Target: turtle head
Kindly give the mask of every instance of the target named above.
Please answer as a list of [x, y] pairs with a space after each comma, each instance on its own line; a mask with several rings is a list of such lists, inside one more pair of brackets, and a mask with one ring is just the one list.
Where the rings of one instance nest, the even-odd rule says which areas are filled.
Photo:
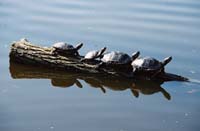
[[106, 50], [108, 48], [105, 47], [101, 49], [100, 49], [98, 53], [98, 57], [102, 58], [103, 54]]
[[172, 56], [165, 58], [162, 62], [163, 66], [167, 65], [172, 59]]
[[160, 61], [161, 65], [160, 68], [151, 76], [152, 78], [156, 76], [163, 70], [164, 71], [165, 64], [166, 66], [172, 59], [171, 55], [170, 57], [166, 57], [161, 63]]
[[137, 58], [139, 57], [140, 53], [138, 50], [136, 53], [135, 51], [132, 55], [132, 61], [133, 61]]
[[78, 43], [80, 44], [77, 44], [75, 48], [77, 49], [75, 50], [79, 50], [83, 45], [83, 43]]

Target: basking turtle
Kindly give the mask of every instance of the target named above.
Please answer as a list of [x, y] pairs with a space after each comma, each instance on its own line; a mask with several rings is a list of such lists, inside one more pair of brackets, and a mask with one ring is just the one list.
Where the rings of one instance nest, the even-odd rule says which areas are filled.
[[104, 51], [105, 53], [106, 47], [103, 48], [99, 50], [96, 50], [90, 51], [85, 55], [83, 59], [81, 59], [82, 62], [91, 61], [97, 58], [102, 58], [103, 56]]
[[133, 72], [135, 73], [140, 72], [150, 74], [151, 77], [153, 77], [157, 75], [158, 74], [163, 72], [164, 74], [164, 66], [168, 64], [172, 59], [171, 55], [170, 57], [165, 58], [163, 61], [159, 61], [154, 58], [150, 57], [138, 58], [131, 63], [131, 64], [133, 68]]
[[136, 59], [138, 56], [139, 58], [140, 52], [138, 51], [132, 54], [131, 58], [128, 54], [121, 52], [112, 51], [112, 52], [105, 54], [101, 59], [102, 63], [99, 65], [130, 65], [132, 61]]
[[60, 55], [66, 55], [79, 56], [78, 50], [83, 46], [83, 43], [78, 44], [74, 47], [73, 45], [65, 43], [66, 42], [60, 42], [53, 44], [52, 48], [53, 48], [51, 53], [55, 55], [59, 54]]

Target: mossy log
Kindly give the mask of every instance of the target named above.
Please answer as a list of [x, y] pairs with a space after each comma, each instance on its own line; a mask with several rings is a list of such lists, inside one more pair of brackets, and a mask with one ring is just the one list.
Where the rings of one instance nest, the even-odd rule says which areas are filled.
[[[148, 76], [144, 74], [140, 75], [135, 75], [133, 76], [131, 72], [132, 70], [131, 66], [123, 67], [102, 67], [99, 69], [96, 68], [98, 63], [100, 63], [100, 61], [96, 60], [89, 62], [82, 62], [80, 61], [83, 56], [67, 56], [55, 55], [51, 53], [53, 48], [49, 47], [43, 47], [37, 46], [29, 42], [25, 41], [16, 41], [11, 45], [10, 56], [10, 61], [25, 64], [44, 67], [53, 69], [58, 70], [60, 70], [78, 72], [90, 74], [94, 74], [98, 75], [100, 74], [123, 77], [129, 79], [133, 79], [140, 78], [149, 79], [149, 77]], [[184, 77], [178, 75], [166, 73], [163, 73], [158, 75], [154, 78], [155, 80], [170, 81], [174, 80], [175, 81], [187, 81], [188, 79]]]

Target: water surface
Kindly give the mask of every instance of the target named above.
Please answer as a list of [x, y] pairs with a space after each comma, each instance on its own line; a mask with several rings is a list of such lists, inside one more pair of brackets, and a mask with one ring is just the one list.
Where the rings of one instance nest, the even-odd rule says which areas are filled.
[[[0, 55], [1, 59], [0, 66], [0, 130], [5, 131], [20, 131], [55, 130], [59, 131], [64, 130], [69, 130], [74, 131], [81, 130], [86, 131], [90, 130], [119, 131], [130, 131], [134, 130], [147, 131], [154, 131], [158, 130], [175, 131], [198, 131], [200, 128], [199, 122], [200, 118], [199, 108], [200, 110], [200, 86], [199, 82], [200, 78], [200, 63], [199, 59], [200, 53], [200, 1], [196, 0], [124, 0], [123, 2], [118, 0], [103, 0], [99, 1], [89, 0], [73, 0], [75, 1], [63, 0], [52, 1], [44, 0], [6, 0], [0, 2]], [[9, 48], [12, 41], [17, 40], [23, 37], [27, 37], [31, 42], [44, 46], [51, 46], [53, 42], [64, 41], [74, 44], [82, 41], [86, 45], [81, 49], [80, 53], [84, 55], [87, 51], [107, 46], [109, 50], [119, 50], [132, 54], [135, 50], [140, 50], [142, 56], [152, 56], [160, 60], [169, 55], [173, 56], [173, 61], [168, 65], [166, 71], [186, 76], [196, 81], [191, 83], [179, 82], [169, 82], [159, 85], [171, 96], [168, 100], [162, 91], [148, 90], [139, 90], [139, 95], [137, 98], [128, 88], [120, 89], [122, 90], [105, 87], [107, 93], [103, 93], [102, 88], [92, 88], [95, 87], [83, 79], [77, 78], [82, 85], [81, 89], [74, 83], [67, 87], [65, 83], [58, 81], [53, 81], [48, 78], [39, 79], [37, 78], [13, 79], [9, 69]], [[68, 88], [60, 88], [63, 86]]]

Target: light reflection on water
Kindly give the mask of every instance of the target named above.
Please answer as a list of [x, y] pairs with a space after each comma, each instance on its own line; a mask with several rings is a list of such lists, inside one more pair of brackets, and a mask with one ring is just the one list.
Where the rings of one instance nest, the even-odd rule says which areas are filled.
[[[6, 131], [45, 130], [114, 130], [118, 131], [141, 130], [143, 131], [148, 130], [196, 130], [200, 129], [199, 122], [200, 115], [199, 111], [200, 107], [199, 98], [200, 81], [199, 72], [200, 64], [199, 60], [200, 22], [200, 2], [197, 0], [169, 0], [165, 1], [155, 0], [151, 1], [147, 0], [129, 0], [121, 1], [105, 0], [101, 1], [83, 0], [70, 1], [60, 0], [56, 1], [38, 0], [32, 1], [18, 0], [14, 1], [10, 0], [0, 1], [0, 54], [1, 58], [0, 67], [0, 130]], [[167, 66], [167, 71], [183, 75], [195, 80], [193, 83], [169, 82], [161, 84], [162, 92], [160, 87], [153, 90], [146, 88], [135, 88], [136, 92], [140, 92], [138, 99], [135, 92], [132, 93], [130, 88], [116, 88], [123, 91], [110, 91], [114, 89], [110, 85], [105, 88], [106, 93], [102, 93], [103, 88], [89, 88], [95, 86], [99, 87], [98, 82], [94, 83], [94, 78], [92, 81], [78, 78], [80, 83], [75, 84], [71, 83], [66, 84], [71, 85], [69, 89], [56, 88], [52, 86], [49, 79], [12, 79], [9, 69], [9, 47], [12, 41], [17, 40], [23, 37], [27, 37], [34, 43], [42, 45], [49, 46], [53, 43], [59, 41], [65, 41], [71, 43], [83, 42], [86, 46], [79, 52], [84, 55], [87, 51], [107, 46], [109, 50], [118, 50], [126, 52], [130, 55], [133, 51], [140, 50], [143, 56], [149, 55], [161, 59], [170, 55], [175, 59]], [[171, 100], [169, 101], [161, 95], [163, 90], [170, 94]], [[63, 86], [66, 82], [53, 81], [52, 83], [57, 86]], [[83, 88], [76, 87], [81, 84]], [[117, 84], [120, 85], [128, 84], [128, 82], [123, 84]], [[102, 81], [102, 79], [97, 79], [97, 81]], [[144, 95], [153, 93], [153, 95]]]

